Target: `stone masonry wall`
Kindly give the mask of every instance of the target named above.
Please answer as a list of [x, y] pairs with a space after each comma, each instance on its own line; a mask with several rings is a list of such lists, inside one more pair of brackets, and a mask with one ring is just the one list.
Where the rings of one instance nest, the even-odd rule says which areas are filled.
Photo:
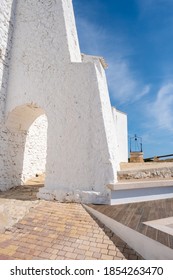
[[47, 130], [48, 124], [46, 115], [41, 115], [41, 116], [37, 118], [33, 124], [30, 127], [27, 133], [25, 145], [24, 159], [23, 164], [22, 180], [24, 183], [27, 179], [31, 178], [37, 174], [41, 174], [45, 172], [46, 165], [47, 145]]

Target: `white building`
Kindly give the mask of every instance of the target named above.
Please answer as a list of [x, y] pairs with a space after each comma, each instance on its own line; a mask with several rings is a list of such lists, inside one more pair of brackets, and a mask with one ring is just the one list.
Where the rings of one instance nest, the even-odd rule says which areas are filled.
[[90, 203], [109, 203], [110, 195], [107, 185], [117, 183], [117, 170], [121, 161], [127, 161], [128, 156], [127, 149], [127, 116], [111, 107], [104, 68], [105, 64], [103, 58], [81, 55], [78, 40], [72, 4], [72, 0], [49, 0], [45, 1], [25, 0], [0, 0], [0, 7], [0, 190], [4, 191], [14, 186], [22, 184], [28, 179], [39, 173], [46, 172], [45, 186], [39, 191], [39, 198], [54, 199], [61, 201], [72, 201]]

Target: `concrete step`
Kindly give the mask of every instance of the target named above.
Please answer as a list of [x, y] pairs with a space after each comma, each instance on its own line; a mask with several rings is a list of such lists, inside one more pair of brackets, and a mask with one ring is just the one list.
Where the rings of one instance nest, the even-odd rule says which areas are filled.
[[160, 180], [137, 181], [119, 182], [116, 184], [108, 185], [108, 187], [111, 191], [111, 205], [115, 205], [127, 203], [139, 202], [153, 200], [169, 198], [173, 198], [173, 179], [171, 180]]

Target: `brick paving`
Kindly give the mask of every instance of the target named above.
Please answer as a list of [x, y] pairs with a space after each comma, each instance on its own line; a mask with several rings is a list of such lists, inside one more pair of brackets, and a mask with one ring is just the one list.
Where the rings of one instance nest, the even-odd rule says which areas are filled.
[[164, 245], [172, 249], [173, 249], [173, 237], [172, 235], [155, 228], [149, 225], [144, 224], [145, 222], [155, 220], [162, 219], [170, 217], [173, 217], [173, 197], [168, 199], [157, 200], [149, 201], [123, 204], [119, 205], [89, 205], [90, 207], [115, 220], [120, 223], [154, 240], [159, 242]]
[[126, 244], [86, 211], [81, 204], [62, 204], [55, 202], [45, 201], [41, 200], [34, 208], [30, 208], [29, 212], [20, 220], [10, 228], [3, 233], [0, 234], [0, 260], [7, 260], [59, 260], [109, 260], [141, 259], [140, 258], [133, 249], [129, 248]]

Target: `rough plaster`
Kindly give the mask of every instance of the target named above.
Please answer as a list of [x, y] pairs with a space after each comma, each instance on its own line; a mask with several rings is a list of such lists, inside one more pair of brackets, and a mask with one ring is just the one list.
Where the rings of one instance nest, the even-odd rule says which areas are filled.
[[[7, 138], [3, 140], [4, 144], [1, 160], [0, 189], [4, 190], [22, 182], [36, 172], [37, 167], [32, 168], [30, 158], [31, 147], [39, 142], [36, 131], [38, 127], [37, 122], [33, 128], [29, 129], [30, 125], [39, 117], [44, 114], [47, 116], [48, 123], [47, 134], [47, 147], [44, 145], [44, 159], [47, 150], [45, 187], [39, 193], [39, 197], [50, 199], [56, 199], [60, 201], [71, 201], [103, 203], [110, 203], [110, 192], [106, 186], [111, 183], [115, 183], [118, 160], [116, 142], [116, 135], [111, 107], [104, 70], [100, 59], [85, 57], [81, 58], [73, 11], [71, 0], [54, 0], [41, 1], [29, 0], [23, 1], [12, 2], [15, 10], [15, 18], [10, 61], [8, 61], [9, 74], [6, 79], [8, 86], [5, 91], [7, 97], [3, 105], [5, 109], [5, 132], [1, 129]], [[40, 159], [39, 150], [33, 162], [37, 162], [37, 155]], [[4, 0], [3, 3], [8, 4], [13, 1]], [[35, 141], [31, 136], [35, 134]], [[8, 25], [6, 31], [8, 34]]]

